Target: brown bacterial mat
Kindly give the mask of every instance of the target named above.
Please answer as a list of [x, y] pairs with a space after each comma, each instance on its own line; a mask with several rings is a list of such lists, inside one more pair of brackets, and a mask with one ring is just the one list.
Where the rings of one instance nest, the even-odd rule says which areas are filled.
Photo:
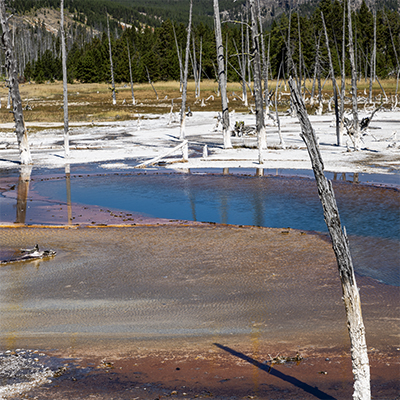
[[[42, 399], [152, 399], [173, 396], [177, 398], [215, 398], [316, 399], [339, 399], [351, 397], [352, 379], [349, 344], [337, 267], [330, 243], [326, 236], [293, 230], [213, 225], [191, 226], [162, 226], [110, 227], [1, 227], [0, 232], [2, 255], [9, 255], [38, 244], [42, 250], [51, 249], [57, 252], [56, 257], [46, 260], [6, 264], [0, 268], [1, 349], [36, 348], [54, 356], [67, 358], [65, 371], [51, 383], [26, 394]], [[381, 284], [366, 277], [358, 277], [370, 356], [374, 398], [395, 398], [399, 390], [398, 288]], [[270, 361], [275, 358], [291, 361], [272, 365]], [[298, 352], [304, 359], [299, 363], [291, 362]]]

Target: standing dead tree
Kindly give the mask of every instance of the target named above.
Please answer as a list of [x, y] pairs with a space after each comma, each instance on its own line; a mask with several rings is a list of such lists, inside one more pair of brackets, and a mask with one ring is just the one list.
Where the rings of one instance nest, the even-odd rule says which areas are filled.
[[218, 71], [218, 77], [220, 90], [221, 94], [222, 110], [222, 121], [223, 133], [224, 147], [225, 149], [232, 148], [231, 139], [231, 131], [229, 118], [229, 114], [227, 92], [227, 79], [224, 58], [224, 50], [222, 42], [221, 24], [220, 20], [219, 5], [218, 0], [214, 0], [214, 22], [215, 26], [216, 46], [217, 53]]
[[174, 36], [176, 47], [179, 64], [180, 72], [180, 92], [182, 92], [183, 80], [183, 70], [182, 57], [180, 52], [177, 38], [174, 24], [173, 22], [172, 25]]
[[331, 53], [329, 44], [329, 40], [323, 13], [321, 12], [321, 17], [323, 25], [325, 36], [326, 45], [328, 53], [328, 56], [330, 68], [330, 73], [332, 81], [334, 100], [335, 105], [336, 127], [337, 145], [340, 146], [341, 144], [340, 120], [338, 105], [338, 99], [336, 82], [334, 70]]
[[107, 12], [107, 32], [109, 45], [109, 49], [110, 67], [111, 75], [112, 93], [113, 105], [116, 105], [116, 98], [115, 85], [114, 76], [113, 63], [112, 54], [111, 41], [109, 23], [109, 17]]
[[60, 26], [61, 36], [62, 58], [63, 84], [63, 100], [64, 122], [64, 148], [65, 158], [69, 157], [70, 153], [69, 144], [69, 127], [68, 104], [68, 98], [67, 75], [67, 68], [66, 63], [67, 59], [65, 38], [64, 23], [64, 0], [61, 0], [60, 10], [61, 12], [61, 17]]
[[301, 125], [301, 136], [307, 147], [315, 177], [327, 227], [332, 241], [332, 246], [336, 257], [341, 283], [346, 313], [348, 330], [350, 338], [352, 365], [354, 380], [353, 400], [370, 400], [371, 396], [370, 389], [370, 372], [365, 335], [365, 328], [363, 322], [360, 297], [355, 278], [349, 243], [345, 228], [342, 229], [339, 213], [331, 182], [324, 176], [324, 166], [317, 142], [316, 134], [309, 120], [304, 103], [292, 79], [288, 82], [291, 90], [291, 97]]
[[349, 135], [353, 142], [355, 150], [359, 150], [360, 142], [360, 136], [358, 120], [357, 90], [357, 71], [356, 67], [354, 47], [353, 40], [352, 19], [351, 14], [351, 0], [348, 0], [348, 20], [349, 42], [349, 53], [352, 73], [351, 77], [352, 87], [352, 109], [353, 117], [351, 134], [349, 131]]
[[345, 92], [346, 87], [345, 76], [345, 69], [346, 65], [345, 63], [346, 57], [345, 53], [346, 45], [346, 8], [346, 4], [345, 0], [343, 0], [343, 9], [342, 42], [342, 57], [341, 80], [341, 87], [340, 96], [341, 100], [340, 107], [340, 113], [341, 117], [340, 124], [340, 135], [343, 136], [344, 128], [344, 123], [343, 118], [344, 114]]
[[185, 137], [186, 108], [187, 87], [188, 73], [188, 65], [189, 61], [190, 43], [191, 30], [192, 20], [192, 0], [190, 0], [189, 20], [188, 24], [187, 39], [186, 46], [185, 63], [183, 83], [182, 92], [182, 102], [181, 106], [180, 125], [180, 138], [182, 141]]
[[256, 122], [258, 139], [259, 157], [259, 164], [263, 163], [262, 154], [262, 150], [267, 147], [266, 140], [266, 134], [263, 103], [262, 88], [261, 63], [260, 56], [259, 30], [258, 29], [258, 17], [257, 6], [254, 0], [249, 0], [251, 15], [251, 29], [252, 35], [254, 60], [253, 64], [254, 76], [254, 90], [256, 114]]
[[10, 36], [10, 31], [8, 22], [10, 17], [7, 16], [4, 0], [0, 0], [0, 20], [3, 33], [2, 38], [2, 42], [5, 53], [5, 65], [8, 72], [8, 82], [10, 90], [9, 92], [12, 100], [14, 118], [16, 126], [16, 133], [20, 156], [21, 164], [28, 164], [32, 163], [30, 151], [23, 114], [22, 105], [19, 89], [17, 63], [13, 51], [12, 40]]
[[134, 95], [133, 83], [132, 72], [131, 60], [130, 51], [128, 40], [127, 41], [127, 49], [129, 65], [130, 81], [131, 90], [132, 100], [132, 104], [135, 105], [136, 103], [136, 101]]

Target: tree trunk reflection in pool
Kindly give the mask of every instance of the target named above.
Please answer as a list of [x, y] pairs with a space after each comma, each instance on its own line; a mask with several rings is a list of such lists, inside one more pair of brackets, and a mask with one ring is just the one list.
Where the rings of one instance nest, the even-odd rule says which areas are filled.
[[[276, 177], [272, 176], [256, 177], [229, 175], [172, 174], [116, 173], [96, 175], [71, 175], [71, 196], [74, 203], [93, 205], [139, 213], [159, 218], [202, 221], [231, 224], [279, 227], [326, 232], [326, 227], [314, 180], [305, 178]], [[344, 182], [334, 182], [334, 188], [343, 224], [347, 229], [357, 272], [390, 284], [400, 285], [398, 264], [400, 232], [399, 193], [397, 189], [355, 184]], [[66, 181], [58, 180], [34, 181], [31, 188], [42, 196], [53, 199], [66, 199]]]

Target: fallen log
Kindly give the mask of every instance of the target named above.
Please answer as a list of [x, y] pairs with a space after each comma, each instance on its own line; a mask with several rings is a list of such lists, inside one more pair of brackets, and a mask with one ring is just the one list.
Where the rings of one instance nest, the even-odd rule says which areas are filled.
[[182, 148], [182, 152], [183, 160], [186, 161], [188, 160], [188, 142], [189, 141], [185, 140], [183, 142], [178, 145], [162, 155], [156, 157], [150, 160], [144, 162], [135, 166], [135, 168], [143, 168], [150, 165], [154, 164], [166, 157], [172, 154], [176, 151]]
[[37, 243], [34, 248], [30, 249], [21, 249], [21, 255], [16, 257], [4, 260], [0, 260], [0, 265], [16, 262], [30, 261], [37, 260], [54, 257], [56, 255], [56, 251], [50, 250], [39, 251], [39, 247]]

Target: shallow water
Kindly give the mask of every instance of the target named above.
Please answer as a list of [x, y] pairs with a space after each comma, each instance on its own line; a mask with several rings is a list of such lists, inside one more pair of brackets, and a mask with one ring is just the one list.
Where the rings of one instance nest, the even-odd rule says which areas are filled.
[[[323, 232], [327, 232], [321, 205], [318, 197], [315, 183], [312, 179], [296, 177], [271, 176], [255, 177], [231, 175], [169, 174], [108, 173], [95, 175], [71, 175], [71, 202], [139, 213], [149, 216], [161, 218], [202, 221], [230, 224], [272, 227], [282, 227]], [[400, 285], [399, 263], [400, 217], [400, 197], [397, 189], [387, 188], [336, 181], [334, 187], [342, 223], [345, 227], [350, 238], [356, 271], [389, 284]], [[52, 180], [34, 180], [30, 190], [48, 199], [67, 199], [65, 178]]]
[[[62, 173], [55, 177], [42, 175], [43, 171], [33, 171], [29, 188], [29, 196], [42, 199], [35, 206], [44, 208], [49, 201], [71, 202], [86, 205], [92, 205], [160, 218], [270, 227], [288, 227], [302, 230], [327, 232], [322, 210], [314, 180], [310, 178], [268, 175], [260, 177], [244, 175], [205, 174], [199, 170], [181, 174], [134, 172], [109, 172], [100, 167], [81, 167], [72, 170], [68, 181]], [[399, 260], [400, 256], [400, 196], [397, 188], [380, 187], [372, 185], [358, 184], [355, 176], [349, 177], [357, 183], [346, 181], [343, 174], [331, 176], [333, 183], [342, 223], [346, 228], [350, 241], [356, 271], [388, 284], [400, 286]], [[15, 199], [2, 199], [2, 218], [12, 218], [15, 213]], [[21, 217], [28, 223], [39, 223], [36, 210], [29, 203]], [[66, 223], [64, 213], [60, 214], [59, 223]], [[369, 177], [363, 179], [379, 180], [377, 176]]]

